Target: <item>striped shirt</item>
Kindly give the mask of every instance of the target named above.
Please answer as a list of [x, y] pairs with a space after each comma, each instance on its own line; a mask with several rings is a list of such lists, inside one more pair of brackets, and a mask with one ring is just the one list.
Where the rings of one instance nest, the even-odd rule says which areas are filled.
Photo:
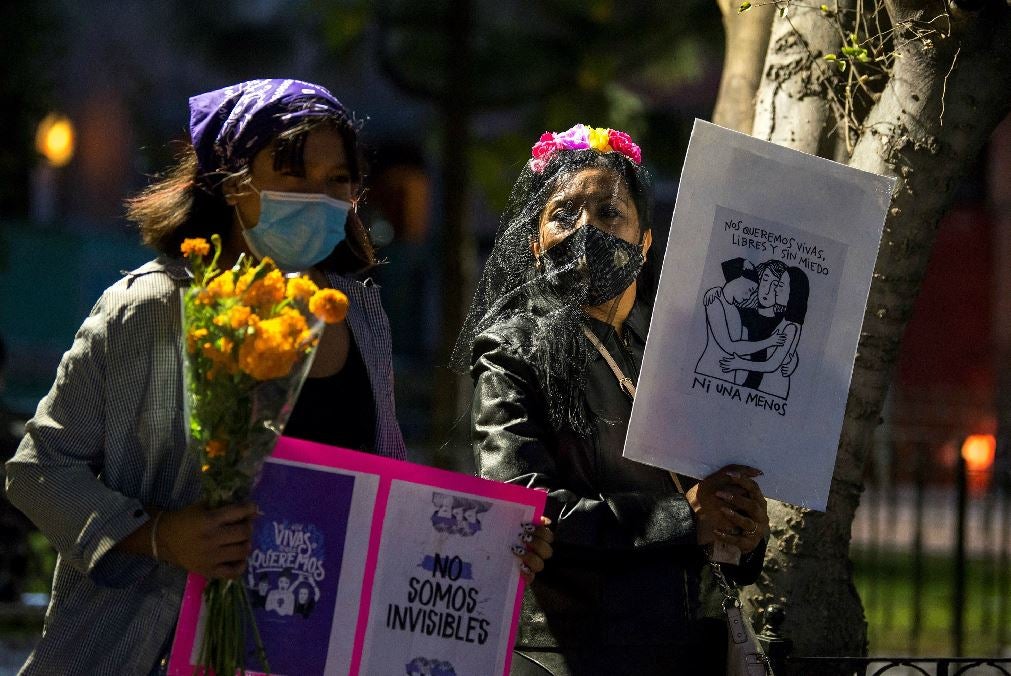
[[[200, 494], [199, 471], [186, 449], [182, 391], [179, 290], [189, 283], [190, 275], [182, 261], [161, 257], [130, 273], [104, 292], [61, 360], [53, 387], [39, 405], [16, 454], [6, 465], [8, 499], [33, 520], [59, 553], [42, 637], [20, 673], [149, 674], [170, 647], [186, 577], [184, 570], [146, 557], [114, 550], [113, 546], [149, 519], [146, 507], [177, 510], [194, 502]], [[375, 284], [328, 273], [329, 283], [349, 295], [348, 325], [362, 354], [372, 387], [376, 409], [376, 453], [402, 460], [405, 446], [395, 417], [389, 325]]]

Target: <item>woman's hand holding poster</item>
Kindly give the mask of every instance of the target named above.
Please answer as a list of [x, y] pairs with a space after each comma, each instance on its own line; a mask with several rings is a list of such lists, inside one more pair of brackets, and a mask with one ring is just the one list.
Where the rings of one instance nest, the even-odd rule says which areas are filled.
[[[283, 437], [266, 465], [252, 497], [263, 513], [256, 523], [247, 573], [236, 583], [245, 584], [273, 674], [430, 674], [442, 676], [508, 673], [522, 590], [517, 561], [510, 548], [519, 538], [522, 524], [539, 519], [546, 499], [543, 492]], [[192, 675], [199, 651], [203, 578], [189, 576], [169, 668], [170, 674]], [[249, 636], [248, 674], [260, 670]]]
[[625, 457], [701, 478], [730, 463], [749, 465], [765, 472], [758, 480], [767, 496], [813, 509], [825, 509], [860, 330], [893, 181], [696, 120], [682, 174], [649, 335], [624, 450]]

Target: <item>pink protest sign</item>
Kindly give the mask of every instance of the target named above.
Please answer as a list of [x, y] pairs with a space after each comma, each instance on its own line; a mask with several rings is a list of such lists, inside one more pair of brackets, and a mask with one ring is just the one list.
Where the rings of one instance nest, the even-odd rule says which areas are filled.
[[[523, 588], [512, 546], [518, 539], [521, 523], [537, 520], [543, 511], [545, 494], [530, 489], [304, 441], [281, 437], [252, 497], [264, 514], [257, 521], [247, 573], [237, 582], [246, 585], [273, 674], [389, 674], [451, 676], [467, 674], [508, 674]], [[191, 676], [198, 658], [203, 618], [203, 577], [189, 575], [169, 666], [169, 674]], [[250, 637], [246, 673], [260, 673]]]

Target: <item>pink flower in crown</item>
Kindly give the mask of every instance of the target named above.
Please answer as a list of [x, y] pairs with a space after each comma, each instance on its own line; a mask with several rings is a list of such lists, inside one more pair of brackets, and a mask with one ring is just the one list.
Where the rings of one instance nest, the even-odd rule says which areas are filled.
[[591, 128], [580, 123], [561, 133], [544, 132], [538, 141], [532, 148], [531, 170], [537, 173], [543, 172], [554, 153], [560, 150], [578, 150], [591, 149], [601, 152], [617, 152], [625, 156], [637, 165], [641, 164], [641, 151], [628, 134], [619, 130]]
[[609, 129], [608, 131], [609, 141], [612, 149], [624, 155], [633, 161], [637, 165], [641, 164], [641, 150], [638, 145], [634, 143], [628, 134], [619, 130]]
[[555, 141], [560, 144], [561, 149], [574, 150], [587, 149], [591, 147], [589, 141], [589, 128], [583, 124], [579, 123], [564, 132], [555, 134]]
[[556, 142], [554, 133], [549, 132], [545, 132], [540, 138], [538, 142], [532, 147], [532, 154], [533, 158], [546, 160], [551, 154], [561, 147], [559, 143]]

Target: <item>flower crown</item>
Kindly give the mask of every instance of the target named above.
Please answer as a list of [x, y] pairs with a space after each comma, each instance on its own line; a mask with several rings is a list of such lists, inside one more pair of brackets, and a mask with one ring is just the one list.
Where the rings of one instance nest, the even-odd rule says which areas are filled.
[[537, 173], [541, 173], [554, 153], [559, 150], [573, 150], [592, 149], [602, 153], [609, 152], [617, 152], [627, 157], [636, 165], [641, 165], [641, 151], [628, 134], [619, 130], [591, 127], [579, 123], [562, 133], [545, 132], [532, 148], [531, 169]]

